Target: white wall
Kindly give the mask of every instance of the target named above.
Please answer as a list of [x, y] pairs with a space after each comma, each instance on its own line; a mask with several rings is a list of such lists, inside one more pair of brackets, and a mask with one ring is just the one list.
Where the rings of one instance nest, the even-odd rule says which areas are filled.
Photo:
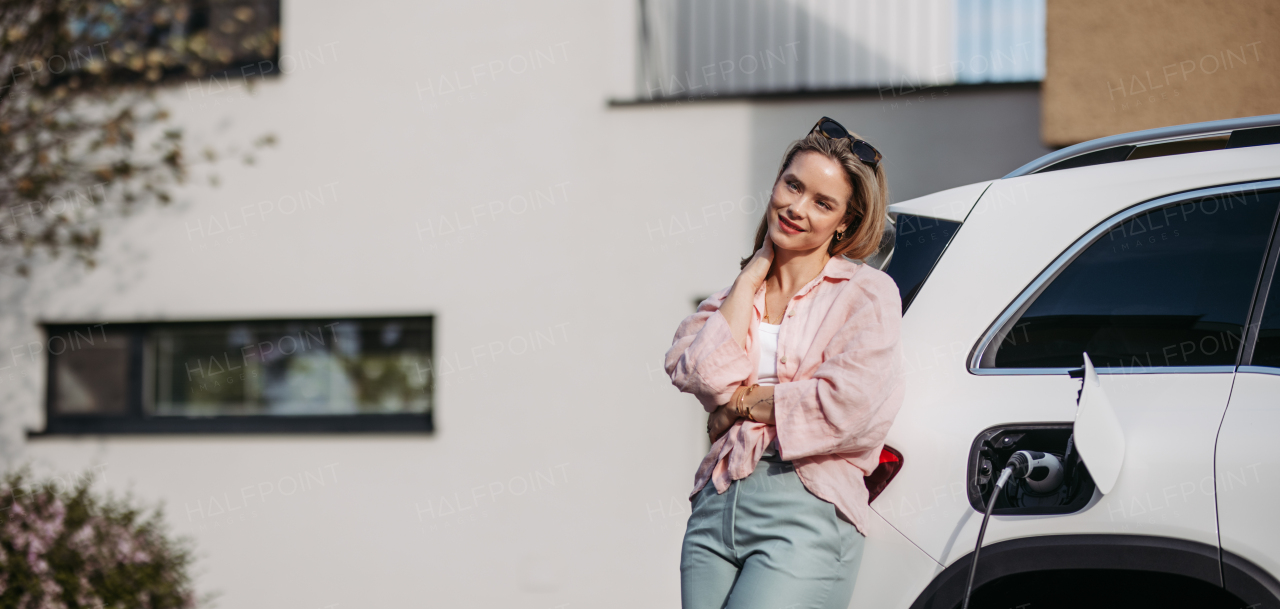
[[[885, 153], [895, 200], [1002, 175], [1040, 154], [1038, 91], [930, 89], [908, 98], [857, 97], [608, 107], [634, 83], [633, 3], [567, 0], [541, 3], [287, 2], [283, 8], [284, 54], [300, 58], [290, 73], [247, 94], [196, 85], [174, 87], [169, 103], [196, 140], [241, 144], [268, 130], [281, 140], [252, 167], [220, 166], [222, 187], [192, 186], [180, 203], [110, 224], [96, 271], [61, 262], [1, 285], [0, 394], [3, 458], [64, 474], [99, 465], [109, 489], [132, 489], [142, 500], [163, 504], [174, 531], [196, 539], [201, 591], [221, 591], [220, 607], [652, 607], [678, 604], [678, 559], [694, 469], [705, 450], [702, 411], [691, 397], [677, 394], [661, 370], [661, 358], [693, 300], [731, 283], [784, 146], [826, 113], [872, 140]], [[437, 356], [470, 368], [438, 377], [434, 435], [134, 436], [24, 438], [22, 430], [43, 428], [43, 363], [17, 356], [40, 336], [37, 322], [226, 319], [386, 314], [434, 314]], [[325, 205], [244, 218], [244, 207], [325, 189]], [[539, 350], [491, 357], [488, 345], [539, 331], [560, 340]], [[511, 207], [536, 189], [556, 203], [517, 213]], [[519, 59], [541, 51], [542, 67], [515, 74]], [[492, 60], [506, 66], [495, 77], [469, 75]], [[242, 227], [212, 234], [224, 214]], [[504, 214], [476, 214], [504, 201]], [[445, 233], [445, 219], [470, 225]]]

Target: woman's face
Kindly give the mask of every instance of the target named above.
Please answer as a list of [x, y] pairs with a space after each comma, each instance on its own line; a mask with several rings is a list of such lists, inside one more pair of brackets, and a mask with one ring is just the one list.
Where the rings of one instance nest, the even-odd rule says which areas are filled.
[[848, 224], [844, 220], [846, 205], [852, 195], [852, 188], [840, 164], [818, 152], [804, 151], [795, 156], [774, 185], [767, 217], [769, 236], [777, 248], [789, 250], [810, 250], [827, 247], [835, 232], [846, 230]]

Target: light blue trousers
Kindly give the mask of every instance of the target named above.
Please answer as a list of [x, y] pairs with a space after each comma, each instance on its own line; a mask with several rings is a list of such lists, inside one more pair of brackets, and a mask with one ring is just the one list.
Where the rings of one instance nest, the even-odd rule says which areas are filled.
[[770, 445], [750, 476], [736, 481], [721, 495], [710, 480], [695, 496], [680, 556], [682, 609], [848, 609], [863, 552], [864, 536], [851, 524], [838, 517], [835, 506], [806, 490], [790, 461], [782, 461]]

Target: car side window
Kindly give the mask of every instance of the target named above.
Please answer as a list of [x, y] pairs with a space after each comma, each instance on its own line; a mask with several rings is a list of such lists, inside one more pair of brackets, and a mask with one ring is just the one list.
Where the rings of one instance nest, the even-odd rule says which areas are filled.
[[1275, 276], [1272, 281], [1258, 329], [1258, 333], [1250, 365], [1280, 368], [1280, 276]]
[[1087, 352], [1096, 367], [1139, 369], [1192, 366], [1236, 365], [1244, 327], [1276, 217], [1280, 192], [1247, 191], [1186, 200], [1140, 213], [1108, 228], [1059, 271], [985, 350], [980, 368], [1074, 368], [1083, 365], [1082, 353]]

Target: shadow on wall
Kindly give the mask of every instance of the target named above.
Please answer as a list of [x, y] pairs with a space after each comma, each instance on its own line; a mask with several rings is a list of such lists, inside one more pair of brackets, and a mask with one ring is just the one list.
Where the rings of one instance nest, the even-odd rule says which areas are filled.
[[[0, 261], [0, 335], [4, 341], [0, 353], [0, 471], [17, 467], [24, 458], [27, 431], [44, 429], [47, 382], [47, 360], [50, 341], [43, 328], [45, 322], [85, 320], [87, 333], [101, 319], [106, 319], [105, 295], [125, 295], [143, 280], [149, 254], [129, 238], [115, 240], [113, 247], [96, 250], [94, 268], [70, 255], [52, 257], [40, 250], [28, 260], [34, 271], [28, 278], [14, 275], [14, 259]], [[103, 234], [120, 235], [131, 225], [141, 235], [154, 228], [154, 224], [139, 225], [141, 219], [135, 215], [108, 217], [101, 222]], [[92, 280], [105, 297], [92, 300], [58, 298], [59, 294], [83, 285]], [[184, 208], [189, 202], [179, 200], [172, 207]], [[155, 223], [158, 217], [152, 213], [145, 222]], [[70, 313], [66, 308], [69, 304], [75, 308]]]

